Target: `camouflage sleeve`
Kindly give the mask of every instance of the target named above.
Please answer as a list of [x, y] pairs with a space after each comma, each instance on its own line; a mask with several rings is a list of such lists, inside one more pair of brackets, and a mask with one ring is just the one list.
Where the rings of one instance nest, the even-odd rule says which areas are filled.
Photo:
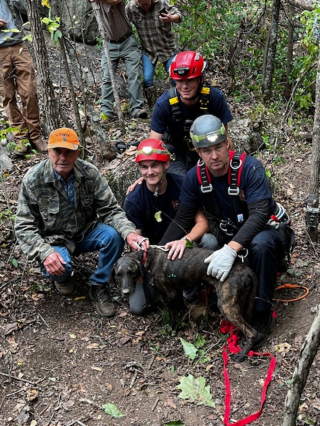
[[15, 234], [19, 244], [23, 252], [26, 256], [28, 260], [32, 261], [37, 259], [43, 262], [49, 254], [55, 251], [48, 243], [46, 243], [40, 234], [40, 229], [39, 225], [40, 221], [40, 215], [36, 200], [32, 198], [32, 193], [27, 189], [27, 185], [23, 182], [20, 190], [17, 210], [15, 222]]
[[136, 232], [136, 228], [132, 222], [128, 220], [125, 213], [118, 203], [116, 198], [111, 189], [106, 179], [101, 174], [96, 183], [96, 190], [95, 197], [96, 211], [101, 220], [105, 223], [113, 227], [117, 230], [124, 240], [126, 240], [127, 235], [132, 232]]

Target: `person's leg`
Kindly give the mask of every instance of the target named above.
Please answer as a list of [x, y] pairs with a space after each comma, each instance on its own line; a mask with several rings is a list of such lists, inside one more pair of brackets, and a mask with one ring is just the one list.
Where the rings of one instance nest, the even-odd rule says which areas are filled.
[[199, 247], [205, 249], [214, 251], [218, 249], [219, 246], [217, 238], [212, 234], [208, 233], [207, 233], [205, 234], [204, 234], [197, 245]]
[[[101, 63], [103, 72], [102, 85], [101, 111], [109, 120], [117, 117], [114, 111], [114, 96], [111, 81], [109, 70], [106, 58], [104, 53], [102, 50]], [[114, 74], [118, 65], [120, 57], [119, 44], [113, 43], [108, 43], [109, 50], [109, 54]]]
[[[170, 77], [170, 66], [173, 60], [176, 55], [173, 55], [172, 57], [165, 62], [163, 64], [169, 76]], [[175, 80], [174, 80], [170, 78], [170, 83], [171, 85], [171, 86], [175, 87], [176, 85]]]
[[31, 55], [30, 54], [26, 45], [25, 44], [14, 45], [13, 63], [16, 73], [16, 82], [17, 92], [20, 96], [23, 107], [22, 114], [28, 129], [28, 133], [30, 142], [36, 144], [40, 144], [35, 146], [42, 151], [46, 150], [45, 146], [41, 147], [42, 140], [41, 136], [40, 115], [38, 102], [36, 78]]
[[170, 161], [169, 172], [171, 173], [185, 176], [187, 173], [187, 166], [184, 162], [179, 160], [174, 160], [176, 161]]
[[108, 286], [108, 281], [112, 271], [113, 265], [121, 255], [124, 246], [124, 242], [119, 233], [112, 227], [101, 222], [99, 222], [95, 228], [87, 231], [81, 242], [76, 243], [75, 255], [95, 251], [99, 251], [98, 267], [93, 273], [90, 278], [91, 285], [101, 285]]
[[68, 250], [65, 246], [53, 246], [54, 250], [61, 255], [65, 262], [64, 266], [65, 270], [64, 274], [60, 276], [54, 275], [49, 274], [46, 269], [42, 262], [41, 267], [41, 269], [44, 276], [52, 281], [59, 282], [57, 283], [62, 283], [66, 281], [72, 274], [73, 270], [71, 258], [70, 254]]
[[113, 316], [115, 312], [114, 306], [110, 301], [108, 281], [112, 270], [113, 265], [120, 256], [123, 250], [124, 242], [119, 233], [112, 227], [101, 222], [99, 222], [95, 228], [87, 231], [81, 242], [76, 243], [75, 255], [99, 250], [99, 255], [98, 266], [90, 278], [89, 296], [93, 302], [96, 310], [100, 315], [108, 317]]
[[259, 333], [259, 335], [255, 342], [255, 350], [264, 344], [274, 324], [274, 320], [271, 311], [273, 294], [276, 284], [278, 264], [278, 260], [282, 259], [285, 253], [285, 248], [287, 243], [285, 235], [274, 229], [266, 229], [255, 236], [252, 241], [249, 248], [249, 265], [257, 275], [259, 284], [258, 290], [258, 294], [254, 310], [252, 325]]
[[65, 270], [64, 274], [60, 276], [54, 275], [49, 274], [46, 269], [43, 263], [40, 265], [43, 275], [47, 278], [54, 282], [56, 288], [61, 294], [66, 296], [70, 295], [74, 292], [75, 286], [74, 280], [72, 279], [73, 271], [71, 258], [70, 254], [68, 250], [65, 246], [54, 246], [55, 251], [61, 255], [65, 262], [64, 266]]
[[28, 138], [28, 129], [25, 121], [17, 104], [16, 96], [15, 73], [12, 56], [13, 51], [13, 47], [0, 48], [0, 95], [1, 95], [4, 108], [8, 117], [9, 124], [18, 130], [12, 132], [19, 149], [17, 153], [25, 154], [28, 150], [26, 145], [22, 143], [22, 140]]
[[153, 287], [145, 286], [142, 283], [138, 282], [136, 284], [135, 292], [130, 295], [129, 302], [130, 312], [134, 315], [139, 316], [143, 316], [150, 313], [156, 302], [157, 297], [156, 296], [156, 292]]
[[138, 48], [137, 41], [133, 35], [119, 45], [121, 48], [121, 56], [124, 61], [128, 78], [128, 85], [129, 99], [131, 115], [134, 117], [143, 109], [144, 105], [144, 101], [142, 93], [142, 85], [140, 71], [140, 54]]
[[142, 54], [142, 58], [143, 76], [143, 80], [144, 78], [143, 84], [144, 88], [147, 88], [153, 86], [153, 82], [155, 70], [155, 66], [152, 63], [148, 57], [148, 56], [143, 53]]

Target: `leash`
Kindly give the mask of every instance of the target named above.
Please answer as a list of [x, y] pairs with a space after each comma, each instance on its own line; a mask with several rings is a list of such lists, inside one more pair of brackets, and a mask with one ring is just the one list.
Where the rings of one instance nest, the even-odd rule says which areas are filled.
[[303, 289], [305, 292], [300, 296], [294, 299], [279, 299], [273, 298], [273, 301], [282, 302], [288, 303], [298, 301], [306, 297], [309, 293], [309, 289], [305, 286], [294, 284], [292, 284], [286, 283], [275, 288], [275, 291], [282, 289], [292, 289], [296, 288]]
[[[223, 348], [224, 373], [226, 393], [225, 398], [225, 403], [224, 426], [244, 426], [256, 420], [260, 417], [266, 397], [268, 387], [272, 378], [276, 363], [275, 357], [269, 352], [261, 354], [257, 352], [249, 351], [248, 356], [257, 356], [270, 357], [270, 362], [266, 378], [263, 387], [261, 395], [260, 408], [258, 411], [234, 423], [229, 423], [231, 411], [231, 392], [230, 381], [227, 369], [228, 361], [228, 348], [231, 353], [238, 353], [241, 349], [239, 345], [239, 330], [232, 324], [228, 321], [222, 320], [221, 322], [220, 331], [225, 334], [230, 332], [230, 335], [227, 341]], [[274, 311], [273, 314], [275, 316]]]

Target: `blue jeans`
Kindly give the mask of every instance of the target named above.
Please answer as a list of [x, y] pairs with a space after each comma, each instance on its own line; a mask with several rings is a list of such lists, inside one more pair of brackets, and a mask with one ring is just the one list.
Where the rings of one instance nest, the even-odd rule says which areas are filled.
[[[153, 83], [155, 71], [156, 64], [152, 64], [152, 63], [148, 57], [148, 56], [143, 53], [142, 54], [142, 60], [143, 74], [144, 82], [143, 84], [145, 88], [147, 88], [153, 85]], [[163, 65], [168, 73], [169, 73], [169, 69], [172, 62], [175, 56], [175, 55], [168, 59], [167, 61], [163, 62]], [[171, 85], [175, 85], [174, 81], [170, 80]]]
[[[131, 115], [133, 116], [144, 107], [144, 99], [142, 93], [142, 85], [140, 75], [140, 55], [136, 39], [133, 35], [120, 43], [108, 43], [109, 54], [114, 74], [121, 58], [123, 60], [125, 65], [128, 79], [128, 86], [130, 109]], [[115, 117], [115, 114], [113, 106], [114, 100], [114, 96], [109, 71], [104, 52], [102, 52], [101, 64], [103, 72], [102, 87], [101, 112], [110, 118]]]
[[[98, 266], [90, 278], [90, 284], [93, 285], [107, 284], [114, 264], [120, 256], [123, 250], [124, 242], [119, 233], [112, 227], [101, 222], [99, 222], [95, 228], [88, 230], [81, 241], [75, 243], [76, 245], [73, 255], [77, 256], [83, 253], [91, 252], [99, 250], [99, 255]], [[43, 264], [41, 266], [44, 276], [53, 281], [63, 282], [71, 275], [73, 270], [70, 252], [68, 250], [65, 246], [53, 246], [54, 250], [61, 255], [66, 263], [64, 266], [66, 271], [63, 275], [59, 276], [52, 275], [47, 272]]]

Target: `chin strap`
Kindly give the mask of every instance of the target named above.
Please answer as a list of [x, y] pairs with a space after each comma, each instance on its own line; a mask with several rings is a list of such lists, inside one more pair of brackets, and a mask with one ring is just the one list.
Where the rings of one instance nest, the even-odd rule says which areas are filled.
[[159, 186], [161, 185], [165, 178], [167, 171], [164, 171], [164, 173], [162, 177], [158, 183], [156, 187], [155, 192], [154, 191], [153, 196], [158, 197]]

